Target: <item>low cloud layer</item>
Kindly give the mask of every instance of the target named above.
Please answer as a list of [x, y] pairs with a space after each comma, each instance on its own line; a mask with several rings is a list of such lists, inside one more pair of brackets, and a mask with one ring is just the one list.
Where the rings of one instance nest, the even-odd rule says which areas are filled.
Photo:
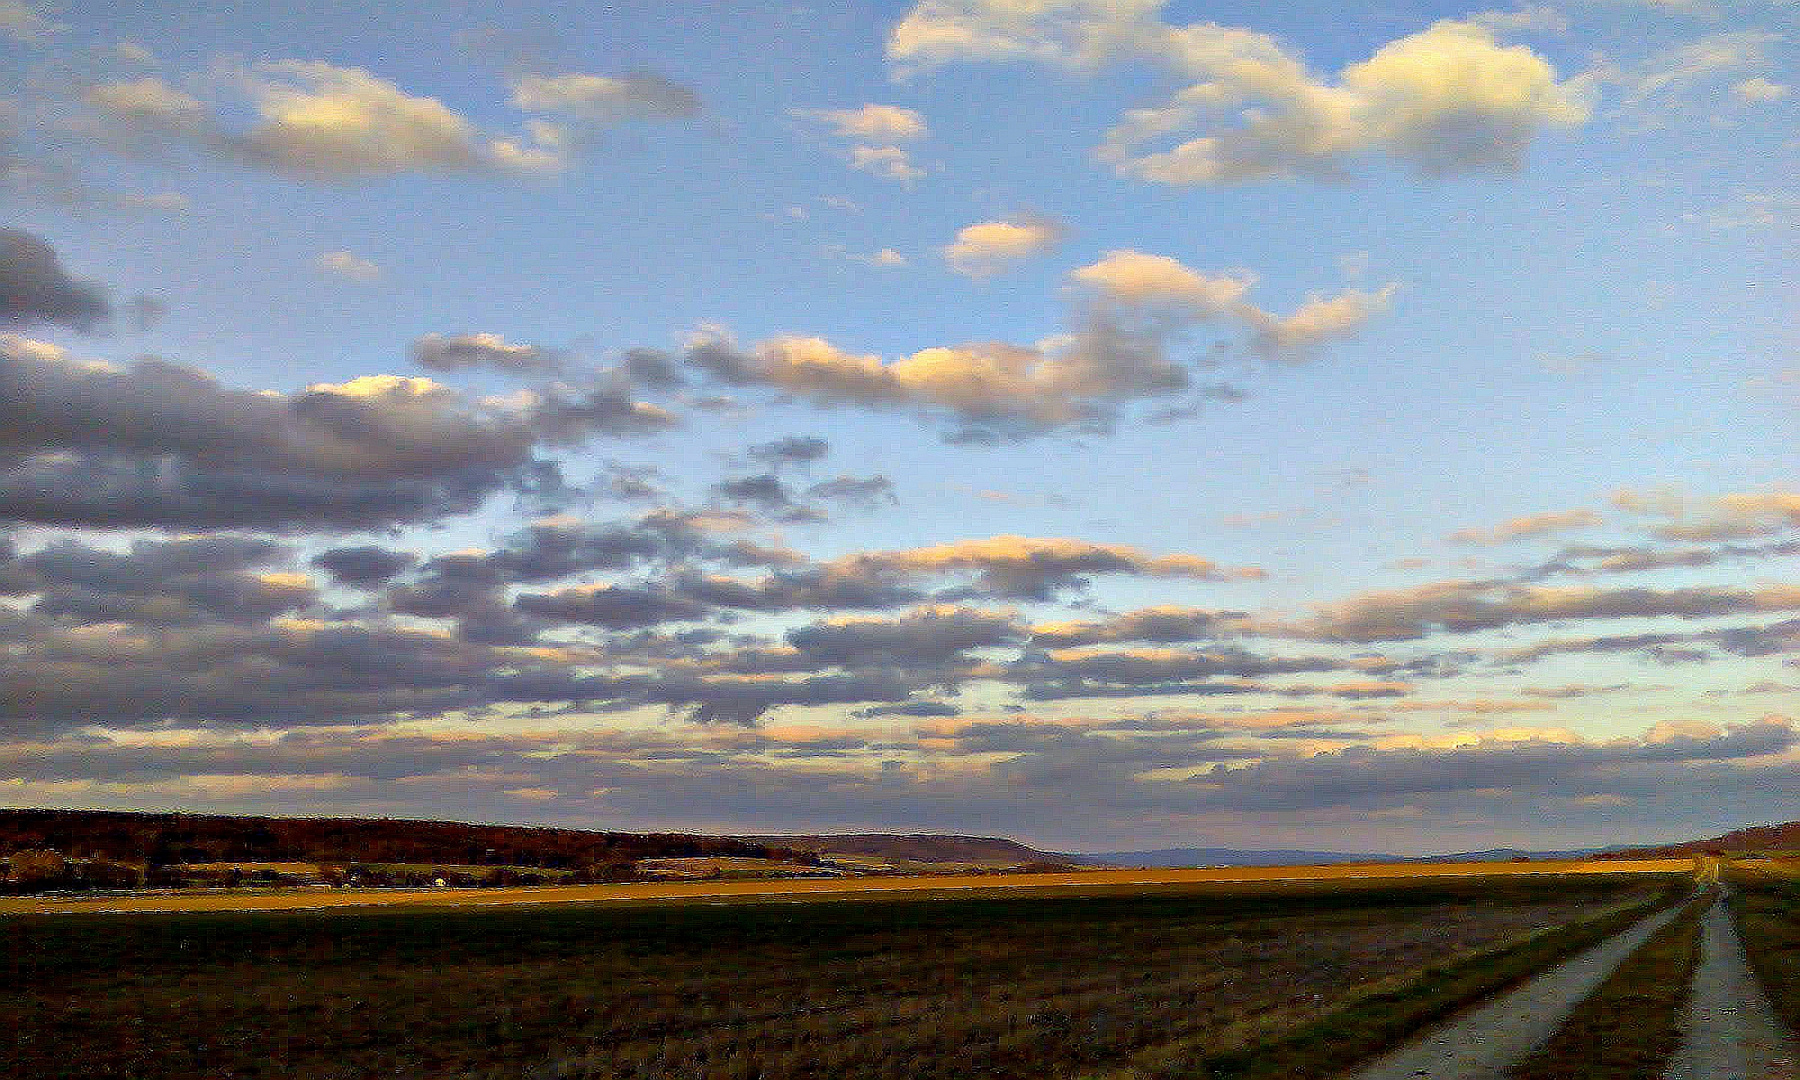
[[370, 376], [285, 394], [228, 388], [197, 369], [161, 360], [142, 360], [128, 367], [79, 360], [60, 349], [12, 336], [0, 341], [6, 363], [0, 372], [0, 519], [58, 525], [206, 527], [367, 527], [425, 521], [472, 510], [500, 489], [539, 486], [556, 477], [555, 466], [534, 452], [543, 444], [568, 445], [595, 437], [659, 430], [673, 421], [667, 412], [623, 398], [614, 391], [551, 387], [499, 402], [477, 402], [428, 379]]

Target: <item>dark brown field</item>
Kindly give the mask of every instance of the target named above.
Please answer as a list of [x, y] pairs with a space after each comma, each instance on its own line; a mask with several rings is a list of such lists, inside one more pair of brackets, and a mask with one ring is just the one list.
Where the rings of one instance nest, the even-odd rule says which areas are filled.
[[856, 902], [818, 904], [808, 882], [744, 883], [787, 887], [786, 900], [734, 890], [712, 902], [214, 912], [121, 916], [19, 916], [3, 919], [8, 993], [0, 998], [0, 1071], [16, 1077], [659, 1077], [710, 1078], [1173, 1076], [1294, 1035], [1360, 1002], [1415, 984], [1427, 965], [1481, 966], [1472, 955], [1654, 897], [1672, 878], [1654, 874], [1416, 876], [1409, 880], [1358, 880], [1333, 867], [1326, 878], [1261, 884], [1064, 885], [1087, 895], [1038, 894], [984, 879], [956, 879], [982, 894], [924, 899], [863, 891]]

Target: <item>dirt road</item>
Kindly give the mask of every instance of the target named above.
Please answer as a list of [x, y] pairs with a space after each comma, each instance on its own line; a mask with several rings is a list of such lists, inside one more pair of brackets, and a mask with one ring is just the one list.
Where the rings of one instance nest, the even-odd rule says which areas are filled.
[[1349, 1080], [1500, 1080], [1508, 1068], [1548, 1041], [1575, 1005], [1600, 985], [1624, 959], [1658, 929], [1673, 919], [1679, 908], [1671, 908], [1643, 920], [1622, 933], [1553, 968], [1521, 986], [1416, 1037], [1349, 1076]]
[[1686, 1031], [1683, 1043], [1665, 1075], [1665, 1080], [1792, 1080], [1800, 1075], [1800, 1049], [1785, 1033], [1747, 963], [1741, 944], [1732, 926], [1723, 897], [1703, 915], [1700, 965], [1696, 973], [1685, 1021]]

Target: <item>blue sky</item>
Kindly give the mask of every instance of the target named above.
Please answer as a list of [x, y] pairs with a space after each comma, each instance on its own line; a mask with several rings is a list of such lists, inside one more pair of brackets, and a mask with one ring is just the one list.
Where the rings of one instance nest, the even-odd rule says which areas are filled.
[[1140, 0], [927, 0], [921, 4], [616, 6], [576, 13], [541, 5], [0, 6], [0, 169], [4, 170], [0, 427], [0, 804], [415, 816], [734, 832], [881, 830], [1001, 834], [1063, 850], [1219, 845], [1423, 851], [1650, 841], [1795, 816], [1800, 629], [1796, 297], [1795, 5], [1617, 0], [1512, 7], [1208, 5]]

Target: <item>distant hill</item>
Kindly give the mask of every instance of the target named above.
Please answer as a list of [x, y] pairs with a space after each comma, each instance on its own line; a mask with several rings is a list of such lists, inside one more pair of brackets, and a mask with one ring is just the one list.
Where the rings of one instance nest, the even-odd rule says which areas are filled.
[[1616, 857], [1674, 857], [1715, 852], [1729, 854], [1800, 851], [1800, 821], [1747, 827], [1708, 839], [1657, 846], [1616, 850], [1608, 854]]
[[1610, 853], [1612, 849], [1592, 848], [1561, 850], [1537, 850], [1510, 848], [1493, 849], [1428, 856], [1421, 859], [1412, 859], [1407, 861], [1481, 862], [1488, 861], [1581, 859]]
[[823, 834], [819, 835], [776, 835], [739, 838], [802, 851], [856, 856], [902, 863], [966, 864], [984, 866], [1014, 866], [1073, 862], [1075, 857], [1044, 852], [1008, 839], [934, 834]]
[[1383, 854], [1329, 852], [1284, 849], [1252, 850], [1221, 848], [1179, 848], [1154, 850], [1069, 854], [1056, 857], [1086, 865], [1144, 867], [1261, 866], [1328, 864], [1375, 861], [1395, 861], [1395, 856]]

